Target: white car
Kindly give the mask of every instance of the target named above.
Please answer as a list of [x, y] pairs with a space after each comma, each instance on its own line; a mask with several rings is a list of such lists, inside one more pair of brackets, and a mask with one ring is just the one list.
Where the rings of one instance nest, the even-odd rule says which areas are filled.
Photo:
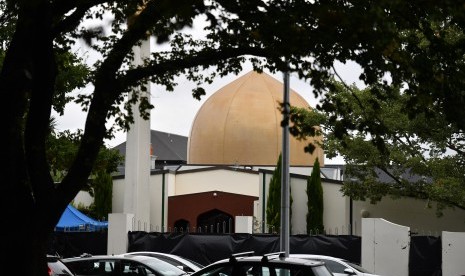
[[336, 276], [346, 276], [350, 275], [363, 276], [380, 276], [369, 271], [358, 265], [346, 260], [339, 258], [328, 256], [323, 255], [301, 254], [290, 254], [290, 257], [306, 259], [319, 261], [323, 261], [331, 272]]
[[323, 262], [297, 258], [286, 257], [283, 252], [278, 252], [267, 254], [260, 256], [256, 256], [253, 251], [247, 252], [237, 253], [230, 256], [230, 258], [219, 260], [190, 275], [191, 276], [278, 276], [282, 275], [297, 276], [334, 276], [325, 265]]
[[121, 255], [101, 255], [93, 256], [88, 254], [84, 254], [80, 257], [66, 258], [62, 259], [63, 263], [77, 276], [102, 275], [151, 276], [187, 276], [188, 274], [179, 268], [168, 263], [152, 257], [145, 256], [129, 255], [125, 256]]
[[169, 263], [177, 267], [190, 274], [199, 270], [204, 267], [204, 266], [194, 261], [177, 255], [165, 253], [148, 251], [134, 251], [136, 252], [131, 252], [123, 254], [121, 255], [139, 255], [153, 257]]

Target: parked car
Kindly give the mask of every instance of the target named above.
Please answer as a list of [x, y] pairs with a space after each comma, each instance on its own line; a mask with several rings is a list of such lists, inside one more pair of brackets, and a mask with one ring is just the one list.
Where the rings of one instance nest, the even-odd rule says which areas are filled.
[[60, 257], [58, 256], [51, 255], [47, 255], [48, 269], [48, 275], [51, 276], [74, 276], [74, 275], [68, 267], [62, 262]]
[[128, 255], [101, 255], [95, 256], [89, 255], [85, 255], [81, 257], [66, 258], [62, 260], [76, 276], [86, 275], [96, 275], [127, 276], [176, 276], [187, 275], [187, 273], [175, 266], [155, 258], [146, 256]]
[[229, 259], [224, 259], [213, 263], [190, 275], [193, 276], [278, 276], [282, 275], [295, 276], [331, 276], [333, 275], [328, 269], [322, 261], [315, 261], [297, 258], [291, 258], [287, 257], [281, 252], [273, 253], [261, 256], [253, 256], [254, 252], [245, 252], [232, 255]]
[[357, 264], [351, 262], [340, 258], [323, 255], [301, 254], [290, 254], [290, 258], [291, 257], [301, 258], [310, 260], [323, 261], [331, 272], [336, 276], [345, 276], [349, 275], [364, 276], [380, 276], [375, 274], [374, 274], [366, 269]]
[[158, 252], [144, 251], [138, 251], [136, 252], [131, 252], [123, 254], [124, 255], [139, 255], [152, 257], [157, 258], [163, 261], [165, 261], [180, 268], [186, 272], [188, 273], [192, 273], [197, 271], [204, 267], [204, 266], [194, 261], [187, 258], [172, 254]]

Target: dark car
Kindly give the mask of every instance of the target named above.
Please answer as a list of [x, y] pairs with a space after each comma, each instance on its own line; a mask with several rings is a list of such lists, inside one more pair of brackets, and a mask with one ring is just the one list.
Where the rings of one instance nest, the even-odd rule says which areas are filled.
[[47, 255], [48, 269], [48, 275], [51, 276], [74, 276], [74, 275], [64, 263], [62, 262], [60, 257], [58, 256], [51, 255]]
[[155, 258], [146, 256], [128, 255], [100, 255], [96, 256], [86, 255], [81, 256], [83, 257], [66, 258], [62, 260], [76, 276], [86, 275], [101, 276], [105, 275], [118, 276], [176, 276], [187, 275], [187, 273], [175, 266]]
[[245, 252], [232, 255], [229, 259], [226, 259], [215, 262], [190, 275], [193, 276], [284, 276], [331, 276], [333, 275], [328, 269], [323, 262], [287, 257], [281, 252], [273, 253], [261, 256], [253, 256], [253, 252]]

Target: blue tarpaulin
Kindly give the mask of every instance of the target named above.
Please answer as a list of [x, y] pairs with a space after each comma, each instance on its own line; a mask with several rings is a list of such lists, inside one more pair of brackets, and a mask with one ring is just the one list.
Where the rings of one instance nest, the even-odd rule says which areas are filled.
[[86, 232], [99, 231], [108, 228], [108, 221], [98, 221], [91, 218], [82, 213], [71, 205], [68, 205], [55, 228], [55, 231], [62, 232]]

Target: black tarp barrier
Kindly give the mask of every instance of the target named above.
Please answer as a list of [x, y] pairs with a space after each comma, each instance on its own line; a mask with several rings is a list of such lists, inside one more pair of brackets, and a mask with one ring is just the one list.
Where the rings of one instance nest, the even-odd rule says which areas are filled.
[[80, 256], [84, 253], [88, 253], [94, 255], [103, 255], [107, 254], [107, 246], [108, 234], [106, 230], [105, 231], [89, 232], [55, 232], [50, 236], [48, 250], [47, 254], [58, 255], [65, 258], [70, 257]]
[[412, 236], [410, 240], [409, 265], [409, 276], [442, 276], [442, 262], [441, 264], [442, 256], [442, 252], [441, 237], [427, 236]]
[[[205, 265], [220, 259], [227, 258], [233, 253], [253, 251], [258, 255], [279, 251], [279, 236], [266, 234], [211, 234], [189, 233], [165, 233], [136, 231], [128, 233], [128, 252], [139, 251], [154, 251], [174, 254], [186, 257]], [[356, 263], [361, 263], [361, 237], [346, 235], [318, 235], [314, 236], [300, 235], [291, 235], [289, 240], [290, 244], [290, 253], [301, 254], [319, 254], [340, 257]], [[57, 254], [63, 257], [72, 257], [87, 253], [95, 255], [107, 254], [107, 231], [99, 232], [54, 232], [49, 241], [48, 254]], [[409, 264], [409, 276], [441, 276], [441, 265], [442, 253], [441, 238], [432, 236], [412, 236], [410, 241]]]
[[[165, 233], [136, 231], [128, 233], [128, 252], [141, 251], [153, 251], [174, 254], [194, 260], [201, 264], [206, 265], [218, 260], [226, 258], [235, 253], [250, 251], [254, 251], [256, 255], [261, 255], [279, 251], [280, 247], [279, 242], [279, 235], [261, 234], [222, 234], [188, 233]], [[360, 263], [361, 257], [361, 237], [346, 235], [317, 235], [313, 236], [299, 235], [291, 235], [289, 239], [290, 254], [319, 254], [340, 257], [356, 263]]]

